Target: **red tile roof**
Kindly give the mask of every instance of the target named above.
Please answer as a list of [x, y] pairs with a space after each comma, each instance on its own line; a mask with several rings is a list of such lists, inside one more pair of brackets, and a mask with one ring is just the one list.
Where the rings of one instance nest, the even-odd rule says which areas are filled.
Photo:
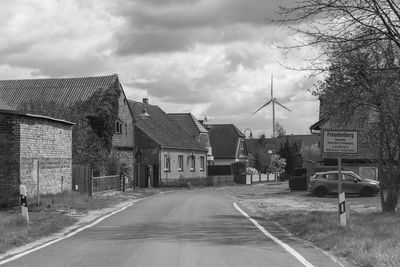
[[25, 102], [38, 100], [51, 101], [62, 103], [66, 105], [70, 105], [79, 101], [88, 99], [93, 93], [99, 89], [106, 90], [115, 85], [118, 81], [118, 77], [115, 73], [114, 75], [92, 77], [70, 78], [29, 79], [21, 80], [0, 80], [0, 99], [13, 109], [18, 110], [21, 104]]
[[[172, 148], [189, 150], [208, 151], [197, 142], [197, 141], [185, 131], [160, 108], [157, 106], [133, 101], [129, 101], [130, 107], [136, 120], [136, 127], [140, 130], [155, 142], [165, 148]], [[138, 116], [142, 111], [144, 107], [150, 116], [144, 119], [140, 119]]]
[[213, 150], [213, 154], [215, 159], [235, 159], [237, 155], [236, 156], [236, 151], [239, 138], [245, 138], [245, 136], [235, 125], [231, 124], [210, 124], [205, 127], [209, 130], [209, 134], [211, 146]]

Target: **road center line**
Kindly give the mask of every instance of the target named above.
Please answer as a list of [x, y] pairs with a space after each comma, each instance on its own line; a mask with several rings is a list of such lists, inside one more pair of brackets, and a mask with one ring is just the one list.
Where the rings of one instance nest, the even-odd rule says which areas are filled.
[[233, 203], [234, 207], [245, 217], [251, 221], [263, 234], [272, 240], [283, 248], [292, 255], [305, 266], [308, 267], [315, 267], [301, 255], [291, 247], [287, 244], [282, 241], [271, 234], [256, 221], [247, 214], [235, 203]]
[[137, 199], [119, 209], [108, 214], [104, 216], [89, 224], [75, 230], [60, 238], [51, 241], [33, 248], [17, 254], [11, 257], [6, 259], [7, 260], [0, 261], [0, 265], [7, 263], [22, 257], [36, 251], [46, 247], [63, 240], [73, 236], [84, 230], [93, 226], [99, 223], [109, 217], [124, 210], [139, 201], [142, 200], [149, 198], [150, 197], [147, 197], [143, 198]]

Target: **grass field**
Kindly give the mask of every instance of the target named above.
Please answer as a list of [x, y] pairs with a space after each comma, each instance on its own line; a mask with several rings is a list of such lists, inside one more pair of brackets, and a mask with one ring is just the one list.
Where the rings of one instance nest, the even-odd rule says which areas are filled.
[[94, 210], [109, 207], [130, 199], [138, 198], [154, 194], [157, 190], [143, 190], [141, 191], [129, 192], [125, 193], [117, 192], [111, 192], [107, 194], [97, 194], [92, 197], [70, 192], [52, 195], [45, 195], [40, 197], [40, 205], [32, 204], [29, 205], [29, 216], [30, 222], [28, 225], [21, 215], [21, 211], [19, 207], [6, 211], [0, 211], [0, 254], [1, 254], [12, 248], [26, 244], [45, 236], [58, 232], [64, 228], [73, 224], [78, 220], [70, 214], [84, 214], [90, 210]]
[[294, 235], [310, 242], [347, 262], [352, 266], [372, 267], [400, 266], [400, 213], [382, 215], [379, 196], [370, 197], [346, 196], [346, 203], [350, 205], [351, 214], [348, 224], [345, 228], [339, 227], [338, 208], [337, 196], [329, 196], [322, 198], [316, 197], [305, 191], [290, 191], [287, 184], [277, 185], [265, 185], [246, 187], [235, 187], [231, 189], [238, 198], [239, 202], [254, 214], [265, 217], [266, 220], [272, 220], [277, 222], [288, 230]]
[[384, 214], [380, 213], [362, 214], [353, 214], [350, 218], [348, 225], [344, 228], [338, 226], [338, 212], [332, 212], [313, 211], [308, 213], [291, 211], [273, 215], [269, 218], [276, 221], [298, 237], [309, 241], [321, 248], [330, 252], [334, 255], [346, 258], [348, 262], [356, 266], [368, 267], [389, 266], [400, 266], [400, 216], [397, 214]]

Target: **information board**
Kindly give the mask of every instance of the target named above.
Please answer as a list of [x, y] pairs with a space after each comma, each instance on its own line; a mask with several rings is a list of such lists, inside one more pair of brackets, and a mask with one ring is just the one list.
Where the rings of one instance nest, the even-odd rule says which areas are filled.
[[322, 153], [343, 155], [350, 154], [354, 155], [359, 153], [358, 148], [358, 144], [359, 134], [357, 130], [333, 130], [323, 129], [322, 132]]

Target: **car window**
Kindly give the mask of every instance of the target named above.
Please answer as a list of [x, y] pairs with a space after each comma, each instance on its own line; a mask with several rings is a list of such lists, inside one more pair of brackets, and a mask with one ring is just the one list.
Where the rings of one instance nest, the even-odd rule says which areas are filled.
[[338, 174], [336, 173], [333, 173], [329, 174], [325, 174], [327, 180], [338, 180]]
[[348, 174], [342, 174], [342, 180], [345, 181], [352, 181], [356, 178]]

